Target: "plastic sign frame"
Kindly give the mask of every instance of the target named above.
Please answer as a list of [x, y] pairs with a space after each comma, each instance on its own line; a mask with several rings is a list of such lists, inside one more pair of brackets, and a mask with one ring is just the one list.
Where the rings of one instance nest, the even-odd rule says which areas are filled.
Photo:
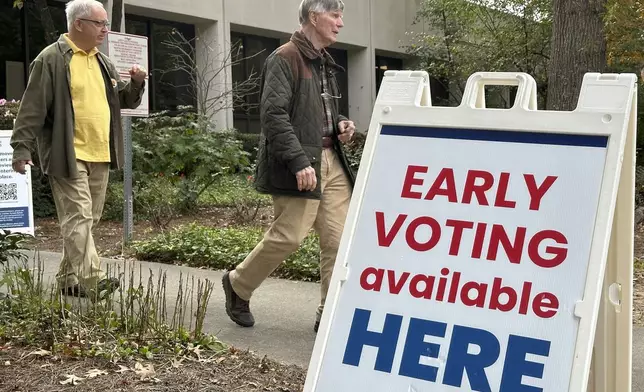
[[[326, 364], [328, 345], [334, 325], [352, 321], [336, 319], [336, 312], [343, 287], [348, 279], [359, 279], [359, 271], [353, 271], [350, 258], [351, 249], [356, 239], [356, 226], [362, 212], [366, 189], [370, 180], [379, 174], [371, 170], [384, 127], [395, 126], [451, 129], [509, 131], [517, 134], [528, 133], [606, 137], [607, 142], [596, 213], [590, 244], [590, 253], [582, 299], [575, 304], [574, 315], [579, 321], [569, 384], [565, 389], [570, 392], [585, 392], [588, 386], [593, 347], [603, 293], [604, 279], [624, 155], [627, 135], [636, 123], [637, 77], [633, 74], [600, 74], [590, 73], [585, 75], [576, 111], [562, 112], [536, 110], [536, 84], [531, 76], [521, 73], [476, 73], [469, 78], [461, 104], [457, 107], [431, 107], [428, 74], [422, 71], [387, 71], [375, 105], [350, 207], [336, 262], [324, 312], [308, 371], [304, 392], [329, 392], [318, 387], [322, 370]], [[509, 109], [485, 109], [485, 85], [514, 85], [518, 87], [514, 106]], [[410, 384], [409, 391], [415, 390]]]

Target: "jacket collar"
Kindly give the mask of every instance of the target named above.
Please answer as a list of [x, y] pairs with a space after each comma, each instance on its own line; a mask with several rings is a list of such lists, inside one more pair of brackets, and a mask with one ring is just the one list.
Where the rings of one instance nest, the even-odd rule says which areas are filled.
[[344, 68], [336, 63], [330, 54], [329, 54], [325, 48], [319, 51], [315, 49], [313, 45], [307, 37], [299, 30], [294, 32], [290, 40], [294, 43], [300, 52], [307, 58], [312, 61], [317, 60], [321, 61], [330, 68], [341, 72], [345, 72]]
[[[67, 39], [64, 34], [61, 34], [56, 44], [59, 50], [68, 62], [70, 58], [71, 58], [75, 50], [72, 47]], [[107, 66], [106, 61], [102, 52], [96, 48], [96, 54], [100, 64], [102, 65], [105, 70], [109, 69]]]
[[66, 39], [64, 34], [61, 34], [57, 42], [58, 47], [60, 51], [64, 54], [68, 54], [66, 53], [71, 52], [73, 53], [73, 50]]

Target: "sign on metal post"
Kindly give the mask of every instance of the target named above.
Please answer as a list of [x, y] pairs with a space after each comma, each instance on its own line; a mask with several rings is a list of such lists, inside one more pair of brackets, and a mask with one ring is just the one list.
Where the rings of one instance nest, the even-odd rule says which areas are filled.
[[[114, 64], [120, 77], [124, 81], [129, 81], [130, 78], [129, 71], [133, 65], [137, 64], [148, 70], [148, 37], [109, 31], [107, 38], [108, 55]], [[122, 116], [141, 117], [147, 117], [149, 114], [149, 102], [148, 95], [149, 89], [145, 88], [141, 103], [136, 109], [121, 109]]]
[[26, 166], [26, 176], [13, 171], [12, 166], [12, 162], [13, 150], [10, 144], [12, 131], [6, 131], [0, 131], [0, 230], [6, 230], [12, 232], [17, 232], [27, 234], [34, 236], [33, 198], [32, 193], [32, 179], [29, 165]]
[[[386, 72], [376, 103], [323, 315], [305, 385], [304, 392], [483, 391], [505, 392], [532, 391], [586, 392], [594, 351], [610, 357], [595, 358], [594, 378], [598, 392], [630, 392], [630, 380], [616, 380], [614, 368], [631, 367], [629, 270], [632, 274], [632, 250], [633, 149], [636, 118], [636, 75], [585, 74], [577, 110], [570, 112], [539, 111], [536, 106], [536, 84], [530, 75], [519, 73], [476, 73], [469, 78], [462, 103], [457, 107], [431, 107], [427, 72]], [[485, 85], [514, 85], [518, 87], [514, 106], [506, 110], [485, 108]], [[614, 231], [624, 235], [623, 252], [616, 257]], [[603, 328], [595, 346], [598, 322]], [[625, 314], [615, 320], [616, 308]]]
[[[107, 53], [114, 64], [122, 81], [127, 82], [130, 78], [129, 71], [133, 65], [137, 64], [148, 70], [148, 37], [114, 32], [109, 32], [107, 39]], [[128, 243], [132, 239], [133, 229], [133, 201], [132, 148], [132, 117], [148, 117], [149, 111], [148, 87], [143, 94], [141, 104], [135, 109], [121, 109], [124, 137], [124, 150], [125, 154], [124, 173], [124, 243]]]

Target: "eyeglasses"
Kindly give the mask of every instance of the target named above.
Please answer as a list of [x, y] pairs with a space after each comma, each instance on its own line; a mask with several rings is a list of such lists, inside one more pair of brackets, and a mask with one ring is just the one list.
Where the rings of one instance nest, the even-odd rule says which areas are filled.
[[90, 22], [91, 22], [96, 26], [100, 28], [109, 28], [110, 23], [106, 20], [104, 21], [100, 21], [89, 19], [79, 18], [79, 20]]

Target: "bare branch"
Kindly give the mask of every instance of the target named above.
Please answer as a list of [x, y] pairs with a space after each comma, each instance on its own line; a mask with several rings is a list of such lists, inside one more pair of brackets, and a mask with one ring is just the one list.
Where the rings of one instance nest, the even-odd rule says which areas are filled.
[[217, 44], [203, 37], [188, 40], [179, 31], [175, 30], [161, 43], [169, 49], [170, 65], [165, 69], [155, 70], [162, 75], [179, 72], [188, 75], [189, 85], [166, 82], [166, 84], [175, 87], [190, 87], [191, 98], [196, 102], [199, 115], [210, 119], [219, 111], [232, 109], [244, 111], [251, 110], [255, 105], [249, 103], [248, 96], [255, 94], [259, 91], [259, 75], [254, 72], [244, 81], [230, 85], [226, 80], [227, 73], [236, 65], [241, 64], [259, 54], [247, 57], [241, 57], [242, 49], [237, 45], [232, 45], [230, 50], [222, 50]]

